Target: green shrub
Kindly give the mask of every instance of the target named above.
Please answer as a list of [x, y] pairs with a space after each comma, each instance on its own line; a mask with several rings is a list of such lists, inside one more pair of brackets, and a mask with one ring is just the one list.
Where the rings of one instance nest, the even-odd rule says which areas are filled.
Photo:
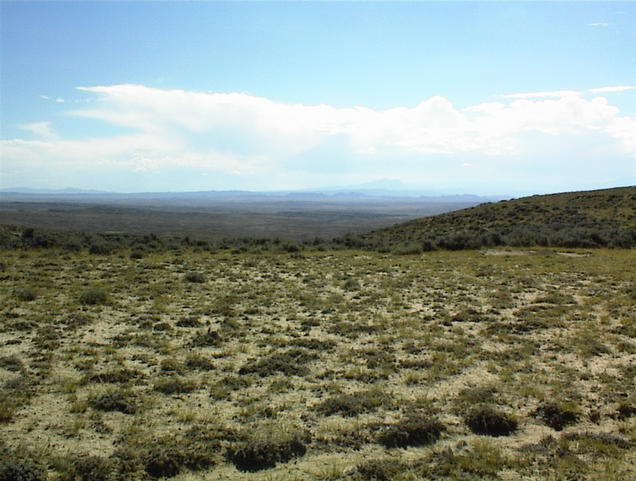
[[152, 448], [144, 457], [144, 466], [147, 473], [154, 478], [168, 477], [173, 477], [179, 474], [181, 466], [184, 462], [184, 457], [181, 452], [174, 448], [166, 448], [162, 446], [157, 446]]
[[0, 463], [0, 481], [44, 481], [48, 480], [48, 476], [43, 468], [29, 461], [8, 460]]
[[301, 376], [307, 374], [308, 370], [306, 364], [318, 358], [318, 355], [302, 348], [294, 348], [286, 351], [278, 352], [277, 351], [264, 358], [252, 361], [247, 363], [239, 370], [239, 374], [243, 375], [248, 374], [256, 374], [261, 377], [265, 377], [279, 374], [283, 374], [288, 376], [295, 375]]
[[126, 383], [145, 375], [141, 372], [133, 369], [123, 368], [117, 369], [110, 369], [100, 373], [95, 373], [88, 376], [85, 381], [99, 383]]
[[90, 254], [99, 255], [107, 255], [112, 253], [115, 249], [114, 247], [108, 244], [104, 243], [94, 243], [96, 244], [92, 244], [89, 248], [89, 252]]
[[509, 435], [517, 429], [517, 421], [513, 418], [501, 412], [496, 410], [490, 406], [483, 406], [472, 409], [465, 418], [466, 423], [473, 433], [477, 434], [493, 436], [502, 436]]
[[143, 258], [144, 254], [144, 252], [140, 250], [133, 250], [130, 254], [130, 259], [136, 260], [139, 259]]
[[617, 410], [617, 418], [623, 420], [628, 418], [636, 414], [636, 407], [626, 402], [619, 403]]
[[169, 377], [171, 378], [162, 379], [158, 381], [154, 384], [154, 390], [162, 393], [168, 395], [173, 394], [186, 393], [191, 392], [196, 389], [196, 384], [189, 380], [185, 380], [179, 377]]
[[194, 370], [207, 371], [214, 369], [214, 363], [208, 358], [198, 354], [192, 353], [186, 357], [185, 363], [185, 367], [190, 370]]
[[369, 390], [350, 394], [341, 394], [327, 399], [317, 406], [318, 412], [326, 416], [338, 414], [345, 417], [353, 417], [365, 413], [374, 411], [388, 401], [388, 397], [383, 393], [377, 390]]
[[410, 446], [420, 446], [435, 443], [445, 429], [444, 425], [438, 421], [420, 417], [412, 417], [388, 426], [382, 431], [378, 437], [378, 442], [388, 448], [399, 447], [404, 448]]
[[389, 481], [395, 478], [406, 467], [397, 459], [372, 459], [363, 462], [356, 467], [356, 480], [365, 481]]
[[399, 255], [412, 255], [421, 254], [423, 250], [421, 244], [414, 242], [407, 243], [401, 244], [397, 246], [393, 249], [393, 253]]
[[116, 411], [128, 414], [134, 414], [136, 410], [136, 405], [129, 394], [119, 391], [109, 391], [96, 396], [91, 399], [89, 403], [93, 409], [104, 411]]
[[250, 440], [236, 444], [228, 450], [228, 459], [235, 465], [238, 470], [246, 472], [254, 472], [275, 467], [278, 462], [286, 462], [295, 457], [303, 456], [306, 452], [306, 448], [303, 439], [297, 435], [290, 435], [279, 439], [275, 436], [268, 439], [258, 439]]
[[86, 305], [96, 305], [105, 304], [108, 300], [108, 293], [104, 289], [98, 288], [89, 288], [81, 294], [79, 299], [81, 304]]
[[206, 279], [205, 280], [205, 276], [202, 273], [198, 272], [190, 272], [185, 275], [185, 280], [192, 283], [204, 283]]
[[98, 456], [85, 456], [87, 455], [78, 457], [72, 461], [71, 465], [72, 477], [73, 481], [106, 481], [110, 479], [110, 477], [114, 470], [114, 465], [112, 461]]
[[0, 367], [13, 372], [17, 372], [21, 371], [24, 367], [23, 362], [15, 355], [0, 357]]
[[190, 345], [196, 347], [212, 347], [220, 345], [223, 341], [223, 339], [219, 332], [208, 328], [207, 330], [203, 330], [195, 334], [191, 340]]
[[183, 317], [179, 320], [176, 322], [176, 326], [179, 327], [199, 327], [201, 326], [201, 322], [198, 318], [197, 316], [189, 316], [187, 317]]
[[542, 404], [535, 410], [534, 415], [540, 417], [546, 425], [547, 425], [558, 431], [560, 431], [568, 425], [575, 423], [578, 419], [578, 413], [573, 409], [564, 406], [554, 402], [547, 402]]
[[22, 289], [18, 289], [16, 292], [16, 296], [20, 301], [27, 302], [33, 301], [38, 297], [38, 293], [36, 289], [28, 288], [24, 288]]

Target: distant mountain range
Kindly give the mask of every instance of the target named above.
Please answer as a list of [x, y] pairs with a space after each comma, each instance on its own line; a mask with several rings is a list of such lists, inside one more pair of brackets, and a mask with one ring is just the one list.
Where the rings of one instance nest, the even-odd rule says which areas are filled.
[[348, 186], [334, 186], [297, 190], [263, 191], [221, 190], [178, 192], [156, 192], [124, 193], [76, 188], [54, 189], [41, 189], [21, 187], [0, 189], [0, 200], [11, 201], [58, 201], [109, 202], [121, 203], [122, 201], [149, 202], [191, 201], [200, 202], [211, 201], [236, 202], [257, 201], [262, 198], [271, 201], [320, 201], [355, 202], [376, 201], [384, 199], [417, 199], [434, 202], [468, 203], [475, 204], [488, 201], [501, 200], [503, 196], [481, 196], [470, 194], [448, 194], [418, 188], [395, 179], [383, 179], [376, 181]]

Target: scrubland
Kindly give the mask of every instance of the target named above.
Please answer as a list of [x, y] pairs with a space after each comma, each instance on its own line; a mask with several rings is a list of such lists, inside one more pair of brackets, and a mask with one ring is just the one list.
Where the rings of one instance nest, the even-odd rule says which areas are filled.
[[356, 250], [244, 253], [192, 246], [153, 252], [119, 251], [101, 254], [57, 249], [2, 249], [0, 256], [0, 480], [139, 480], [165, 477], [177, 480], [430, 480], [441, 479], [562, 480], [631, 480], [636, 478], [636, 281], [636, 250], [556, 249], [436, 251], [409, 256]]

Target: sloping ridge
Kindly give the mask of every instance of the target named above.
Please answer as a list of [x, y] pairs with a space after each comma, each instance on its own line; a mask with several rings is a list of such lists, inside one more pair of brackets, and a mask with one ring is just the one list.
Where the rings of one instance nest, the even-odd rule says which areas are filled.
[[391, 251], [405, 254], [437, 249], [456, 250], [460, 249], [501, 246], [608, 247], [636, 247], [636, 186], [534, 196], [493, 203], [486, 203], [473, 207], [452, 212], [414, 220], [354, 237], [350, 236], [341, 240], [348, 245], [387, 252]]

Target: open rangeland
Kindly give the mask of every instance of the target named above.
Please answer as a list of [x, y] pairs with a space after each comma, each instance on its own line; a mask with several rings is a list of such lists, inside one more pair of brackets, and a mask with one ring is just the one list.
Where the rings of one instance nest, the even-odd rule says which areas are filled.
[[128, 250], [101, 255], [52, 249], [3, 249], [0, 260], [0, 479], [55, 480], [129, 480], [168, 477], [176, 480], [420, 480], [437, 479], [566, 480], [633, 480], [636, 476], [636, 338], [636, 250], [580, 250], [546, 249], [442, 251], [406, 256], [347, 250], [302, 251], [289, 253], [212, 251], [196, 247], [133, 255]]

